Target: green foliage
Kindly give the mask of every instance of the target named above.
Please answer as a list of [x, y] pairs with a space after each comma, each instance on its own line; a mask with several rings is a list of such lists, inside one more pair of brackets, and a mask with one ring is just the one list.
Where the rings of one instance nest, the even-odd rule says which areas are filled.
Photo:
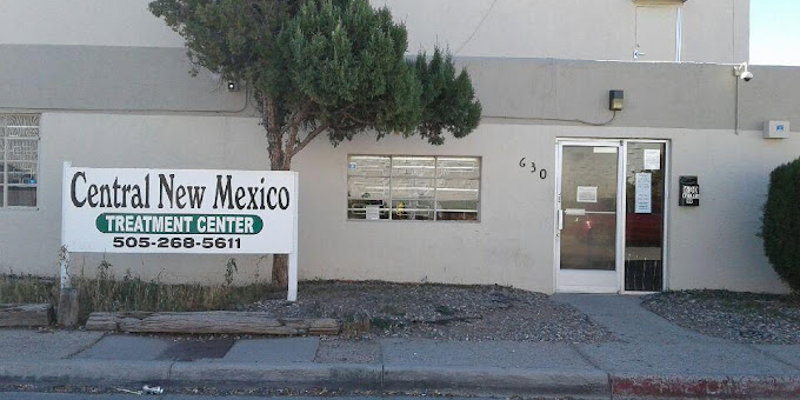
[[444, 56], [437, 48], [429, 62], [422, 56], [418, 57], [415, 66], [423, 88], [422, 98], [423, 114], [418, 130], [422, 136], [428, 139], [430, 143], [439, 145], [445, 141], [442, 135], [443, 131], [451, 131], [456, 138], [462, 138], [471, 132], [479, 123], [481, 111], [480, 105], [473, 102], [474, 92], [468, 74], [463, 69], [456, 78], [456, 72], [450, 55]]
[[763, 237], [765, 253], [776, 272], [795, 292], [800, 292], [800, 158], [790, 163], [780, 166], [773, 170], [771, 174], [767, 201], [764, 207], [763, 220], [761, 235]]
[[113, 275], [93, 279], [83, 278], [73, 279], [73, 285], [78, 292], [80, 309], [78, 318], [83, 322], [91, 312], [104, 311], [174, 311], [178, 312], [189, 311], [229, 310], [254, 302], [275, 291], [274, 287], [268, 283], [255, 283], [243, 286], [187, 284], [168, 284], [156, 281], [146, 281], [136, 277], [127, 276], [120, 280], [115, 279]]
[[0, 303], [9, 304], [44, 303], [55, 304], [59, 296], [59, 286], [55, 280], [51, 278], [47, 278], [30, 275], [0, 275]]
[[379, 317], [374, 317], [370, 319], [370, 327], [373, 327], [383, 331], [390, 330], [394, 326], [394, 322], [391, 319]]
[[[196, 66], [220, 73], [223, 77], [247, 82], [258, 104], [270, 143], [270, 155], [273, 166], [288, 169], [291, 158], [319, 133], [325, 132], [334, 146], [362, 132], [375, 131], [379, 139], [389, 133], [400, 133], [408, 137], [416, 132], [433, 144], [443, 144], [446, 130], [459, 139], [477, 128], [481, 111], [468, 75], [464, 70], [457, 74], [451, 58], [437, 49], [430, 59], [421, 53], [414, 62], [406, 60], [407, 34], [405, 27], [394, 23], [387, 8], [373, 9], [367, 0], [155, 0], [150, 3], [150, 11], [185, 38], [191, 60]], [[301, 131], [307, 133], [303, 139], [298, 136]]]
[[[229, 259], [224, 276], [226, 281], [224, 285], [176, 284], [167, 284], [157, 280], [147, 281], [131, 275], [128, 270], [120, 280], [116, 278], [111, 264], [104, 260], [98, 265], [95, 277], [90, 278], [83, 276], [73, 277], [72, 284], [79, 294], [79, 320], [84, 323], [91, 312], [110, 311], [188, 311], [233, 310], [270, 296], [283, 296], [271, 283], [257, 282], [242, 286], [231, 285], [236, 268], [235, 260]], [[58, 307], [59, 285], [56, 279], [24, 275], [0, 275], [0, 303], [20, 304], [29, 303], [48, 303]]]

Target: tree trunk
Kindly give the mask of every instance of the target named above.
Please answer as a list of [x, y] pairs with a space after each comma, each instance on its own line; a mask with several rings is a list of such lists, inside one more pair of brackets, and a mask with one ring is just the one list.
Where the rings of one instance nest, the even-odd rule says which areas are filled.
[[[277, 109], [273, 99], [268, 96], [262, 96], [262, 115], [265, 121], [264, 125], [267, 131], [268, 151], [270, 159], [270, 166], [272, 171], [290, 170], [291, 154], [284, 146], [284, 133], [279, 124], [279, 120], [277, 116]], [[272, 282], [276, 287], [288, 290], [288, 255], [284, 254], [273, 254]]]
[[[288, 254], [273, 254], [272, 281], [273, 285], [279, 288], [288, 290]], [[271, 157], [271, 170], [275, 171], [284, 170], [289, 170], [290, 167], [289, 160], [286, 160], [286, 155], [281, 147], [281, 153], [274, 158]]]
[[277, 287], [284, 289], [288, 289], [288, 254], [273, 254], [272, 279], [272, 283]]

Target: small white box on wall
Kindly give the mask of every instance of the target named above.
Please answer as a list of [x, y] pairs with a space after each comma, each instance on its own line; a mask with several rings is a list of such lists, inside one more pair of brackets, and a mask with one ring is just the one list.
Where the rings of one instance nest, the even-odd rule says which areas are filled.
[[779, 139], [788, 138], [790, 131], [790, 121], [765, 121], [764, 126], [764, 138], [771, 139]]

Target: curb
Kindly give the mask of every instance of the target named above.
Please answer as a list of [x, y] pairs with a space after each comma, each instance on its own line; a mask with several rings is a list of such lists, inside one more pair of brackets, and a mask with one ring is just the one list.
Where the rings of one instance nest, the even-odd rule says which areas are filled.
[[55, 360], [44, 362], [0, 362], [0, 382], [7, 383], [34, 383], [73, 384], [90, 382], [104, 384], [151, 382], [163, 382], [169, 379], [172, 362], [160, 361], [118, 361], [96, 360]]
[[169, 381], [178, 385], [187, 386], [200, 384], [214, 387], [251, 386], [262, 387], [272, 386], [305, 388], [312, 387], [331, 387], [353, 389], [371, 389], [375, 390], [381, 388], [381, 365], [324, 364], [304, 363], [282, 365], [255, 363], [216, 363], [176, 362], [173, 366]]
[[756, 398], [795, 399], [800, 398], [800, 376], [643, 376], [613, 376], [609, 376], [612, 397], [645, 397], [698, 398]]
[[497, 368], [388, 366], [377, 364], [328, 364], [306, 363], [283, 364], [202, 362], [80, 360], [56, 360], [45, 362], [0, 362], [0, 384], [80, 385], [101, 386], [155, 384], [163, 386], [174, 393], [186, 388], [200, 386], [221, 389], [293, 388], [302, 389], [326, 387], [340, 389], [394, 391], [398, 392], [433, 391], [444, 394], [469, 395], [574, 396], [585, 398], [752, 398], [794, 399], [800, 398], [800, 376], [655, 376], [609, 375], [599, 370], [515, 369]]
[[610, 388], [607, 374], [598, 370], [519, 369], [505, 368], [414, 367], [385, 366], [383, 382], [383, 389], [393, 391], [435, 390], [446, 393], [477, 395], [523, 395], [536, 397], [559, 395], [601, 397], [608, 398]]
[[223, 389], [250, 388], [326, 388], [395, 391], [436, 391], [448, 394], [515, 394], [536, 396], [547, 395], [599, 396], [607, 398], [609, 394], [608, 376], [600, 371], [571, 371], [488, 368], [384, 367], [379, 364], [323, 364], [309, 363], [283, 364], [199, 362], [73, 360], [57, 360], [49, 362], [0, 362], [0, 383], [8, 384], [37, 383], [45, 385], [93, 385], [158, 384], [172, 391], [199, 386]]

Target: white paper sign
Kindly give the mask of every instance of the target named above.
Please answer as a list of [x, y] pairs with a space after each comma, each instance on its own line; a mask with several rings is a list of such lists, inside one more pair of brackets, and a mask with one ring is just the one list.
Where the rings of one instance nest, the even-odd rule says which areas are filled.
[[651, 187], [652, 185], [652, 177], [651, 173], [635, 173], [635, 213], [651, 213], [652, 195]]
[[645, 149], [643, 157], [643, 169], [650, 170], [660, 170], [660, 161], [661, 153], [659, 149]]
[[378, 205], [367, 205], [366, 208], [366, 219], [369, 220], [379, 220], [380, 218], [380, 208], [382, 208]]
[[580, 203], [597, 203], [597, 187], [593, 186], [577, 186], [577, 192], [576, 201]]
[[137, 253], [266, 254], [296, 253], [297, 205], [297, 172], [283, 171], [181, 170], [175, 169], [112, 169], [65, 167], [62, 195], [62, 239], [69, 252]]

